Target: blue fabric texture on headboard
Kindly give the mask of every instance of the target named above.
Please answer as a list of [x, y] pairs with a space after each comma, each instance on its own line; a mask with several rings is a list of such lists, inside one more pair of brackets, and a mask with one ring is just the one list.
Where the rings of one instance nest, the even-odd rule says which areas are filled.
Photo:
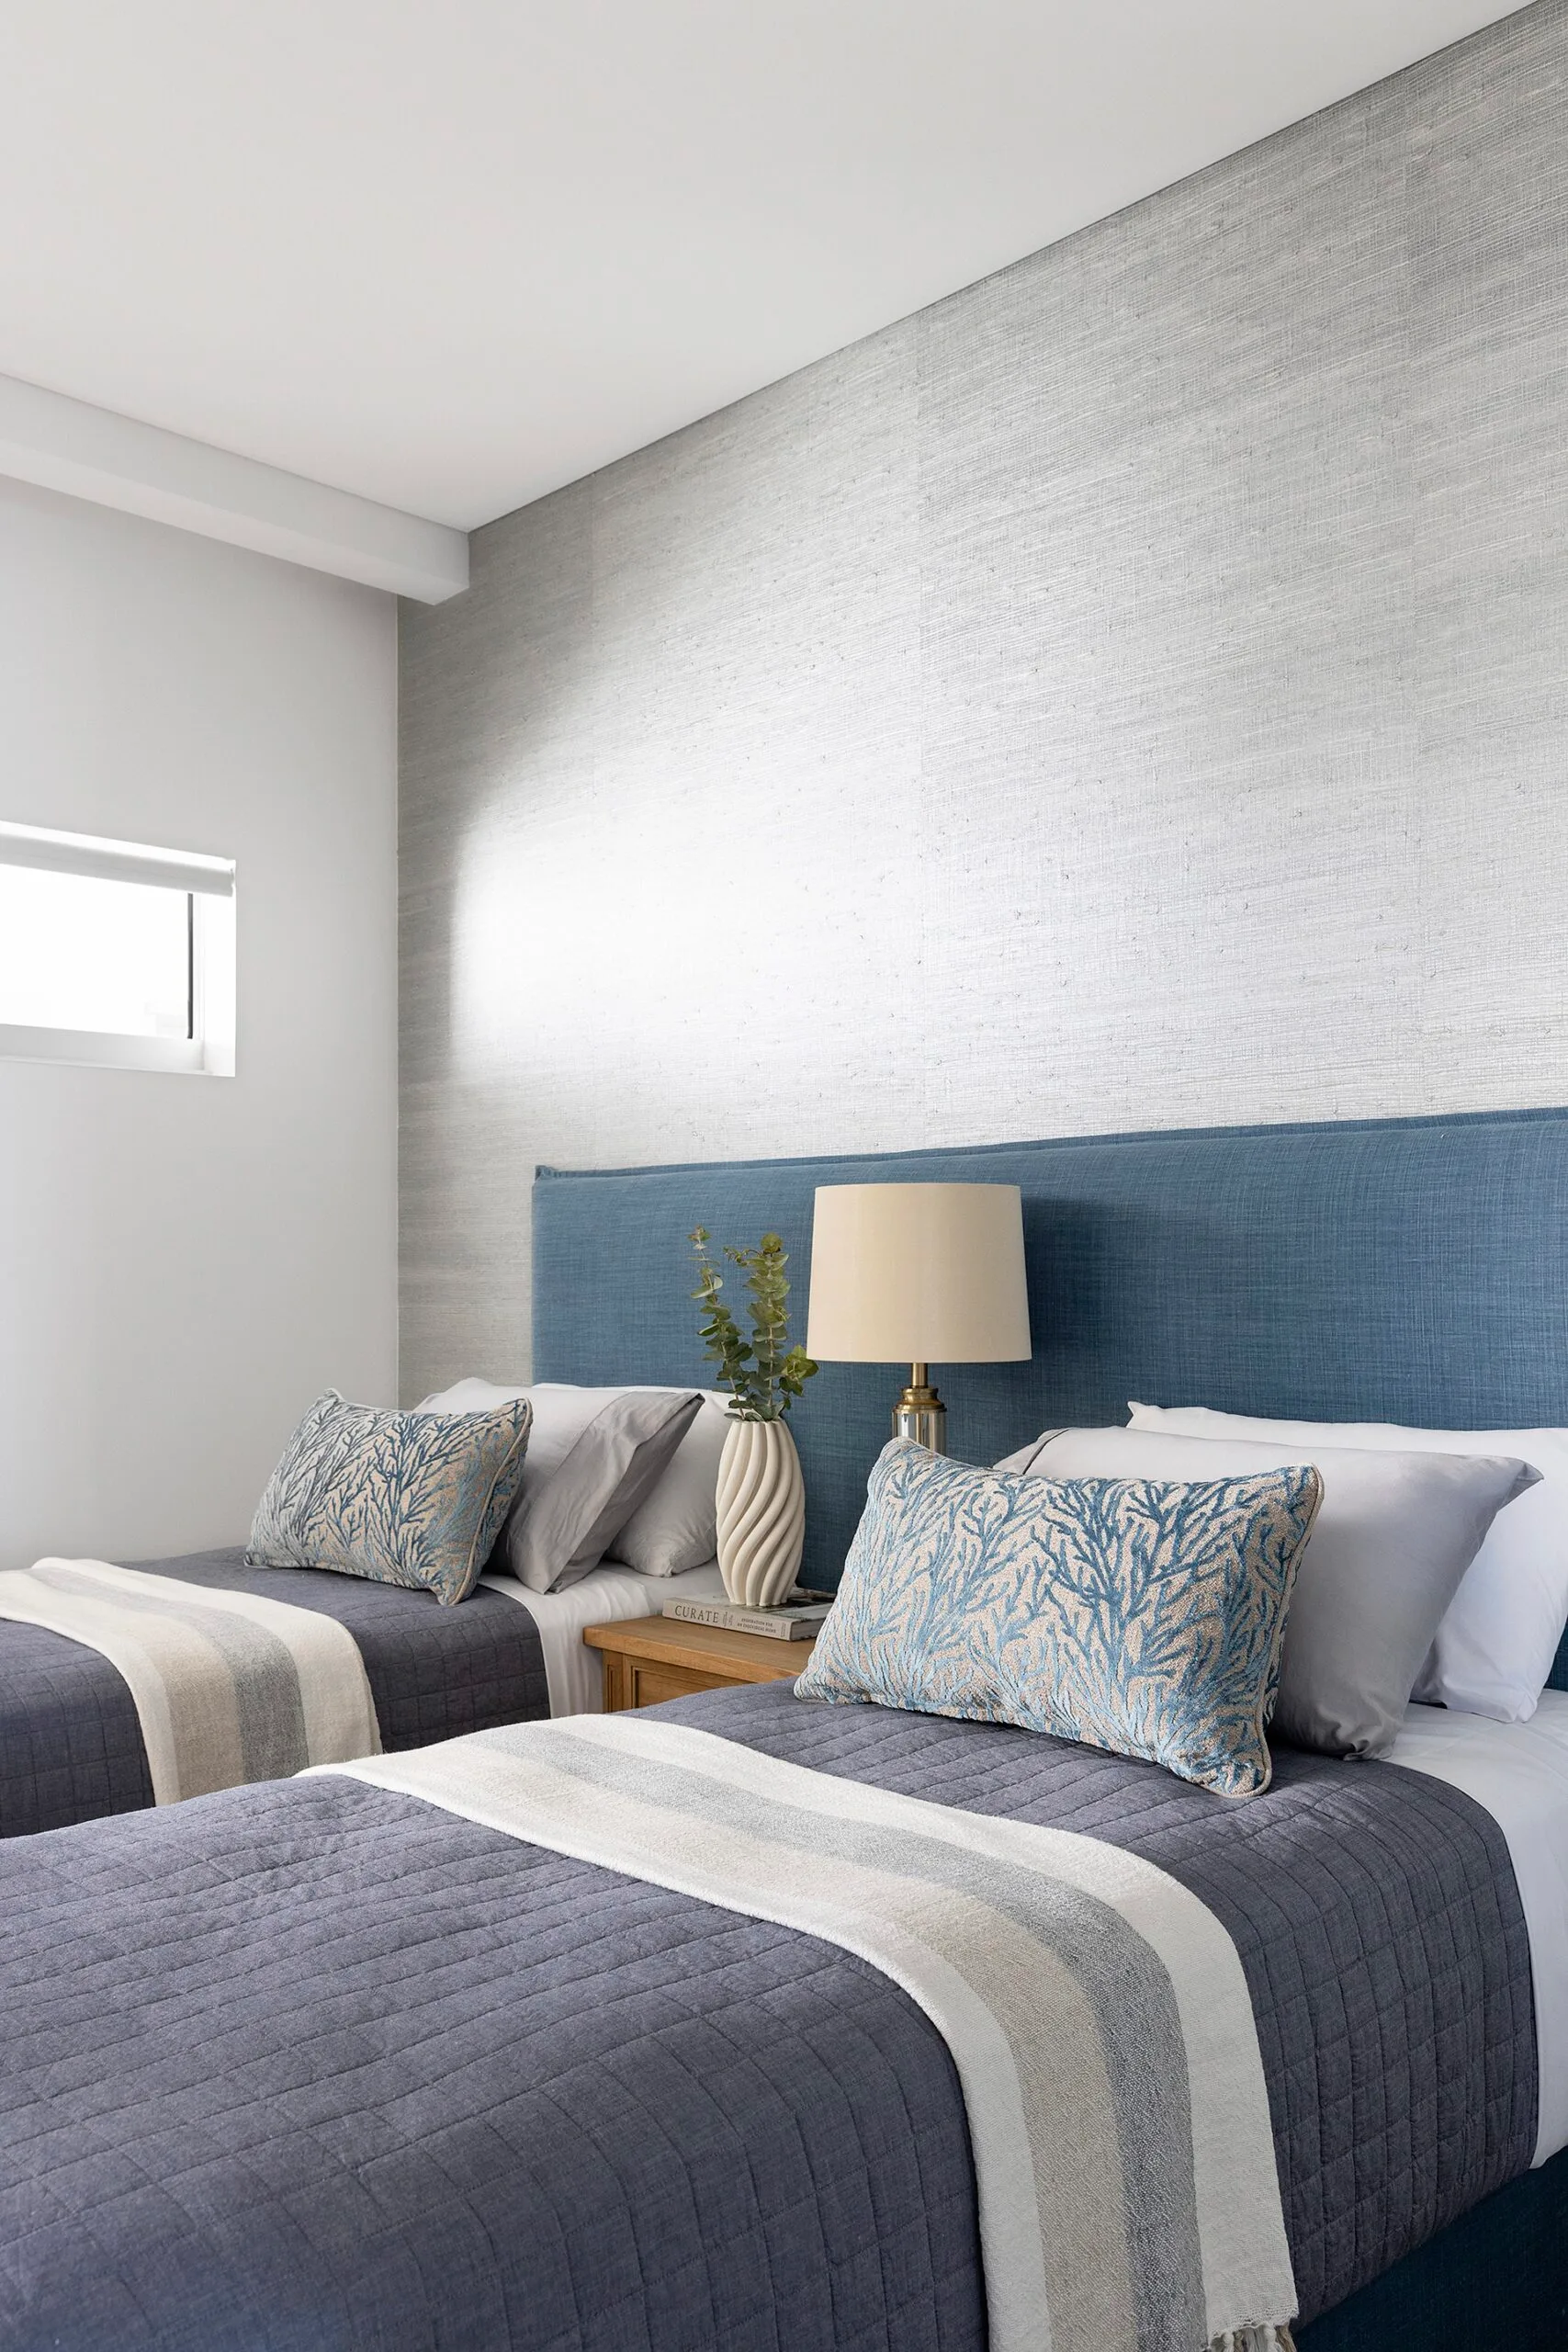
[[[534, 1193], [535, 1376], [573, 1382], [707, 1382], [693, 1303], [689, 1232], [701, 1222], [721, 1244], [780, 1231], [791, 1254], [796, 1337], [804, 1338], [813, 1192], [819, 1183], [912, 1181], [1018, 1182], [1023, 1198], [1034, 1355], [1027, 1365], [936, 1367], [955, 1455], [989, 1462], [1049, 1425], [1122, 1421], [1128, 1398], [1269, 1415], [1472, 1428], [1568, 1425], [1568, 1111], [1543, 1111], [1434, 1119], [1169, 1132], [906, 1153], [577, 1172], [540, 1169]], [[898, 1382], [898, 1367], [825, 1365], [791, 1417], [807, 1481], [807, 1580], [836, 1584]], [[1568, 1641], [1553, 1680], [1568, 1688]]]

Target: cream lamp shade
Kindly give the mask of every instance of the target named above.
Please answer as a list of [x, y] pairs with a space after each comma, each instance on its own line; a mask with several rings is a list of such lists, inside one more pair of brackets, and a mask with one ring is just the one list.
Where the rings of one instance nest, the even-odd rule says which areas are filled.
[[1017, 1186], [972, 1183], [890, 1183], [818, 1187], [816, 1192], [807, 1349], [818, 1361], [909, 1363], [912, 1381], [894, 1413], [894, 1430], [944, 1451], [945, 1412], [925, 1380], [929, 1364], [1028, 1360], [1031, 1351], [1021, 1194]]

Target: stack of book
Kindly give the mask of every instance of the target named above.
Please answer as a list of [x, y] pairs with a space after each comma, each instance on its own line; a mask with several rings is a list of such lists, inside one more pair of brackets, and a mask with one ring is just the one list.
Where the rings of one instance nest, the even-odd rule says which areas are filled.
[[810, 1640], [819, 1630], [832, 1604], [833, 1595], [795, 1588], [778, 1607], [763, 1608], [731, 1602], [722, 1598], [704, 1599], [675, 1597], [665, 1600], [661, 1612], [676, 1621], [713, 1625], [786, 1640]]

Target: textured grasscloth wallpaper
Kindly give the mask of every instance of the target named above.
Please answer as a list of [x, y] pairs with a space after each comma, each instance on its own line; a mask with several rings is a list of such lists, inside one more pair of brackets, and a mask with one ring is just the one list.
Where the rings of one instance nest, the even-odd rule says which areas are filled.
[[471, 593], [403, 616], [403, 1374], [405, 1394], [470, 1371], [502, 1375], [526, 1364], [531, 1169], [984, 1140], [1130, 1127], [1532, 1104], [1568, 1100], [1563, 975], [1568, 838], [1568, 223], [1559, 197], [1568, 123], [1568, 6], [1551, 1], [477, 535]]

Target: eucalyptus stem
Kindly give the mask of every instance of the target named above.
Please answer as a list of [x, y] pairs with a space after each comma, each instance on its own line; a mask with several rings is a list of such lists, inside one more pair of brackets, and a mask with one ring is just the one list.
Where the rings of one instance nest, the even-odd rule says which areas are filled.
[[731, 1393], [737, 1418], [767, 1422], [784, 1418], [818, 1368], [801, 1347], [788, 1345], [788, 1306], [787, 1256], [779, 1234], [768, 1232], [751, 1250], [726, 1245], [722, 1256], [744, 1273], [752, 1338], [748, 1340], [721, 1295], [726, 1281], [711, 1250], [709, 1229], [699, 1226], [690, 1236], [698, 1270], [698, 1286], [691, 1295], [700, 1306], [699, 1328], [706, 1357], [715, 1364], [716, 1385]]

